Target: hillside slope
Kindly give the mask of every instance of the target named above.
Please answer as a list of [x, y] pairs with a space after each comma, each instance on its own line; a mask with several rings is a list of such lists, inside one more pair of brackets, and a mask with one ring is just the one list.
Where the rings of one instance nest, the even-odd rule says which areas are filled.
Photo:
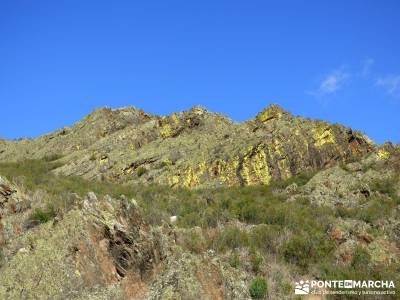
[[[398, 300], [400, 271], [400, 147], [392, 144], [375, 145], [364, 135], [339, 125], [294, 116], [275, 105], [265, 109], [253, 119], [243, 123], [235, 123], [223, 116], [198, 107], [166, 117], [154, 116], [133, 108], [97, 110], [74, 125], [35, 139], [0, 142], [0, 299], [141, 299], [145, 300], [206, 299], [298, 299], [294, 294], [294, 282], [301, 280], [393, 280], [397, 285], [386, 298]], [[337, 295], [327, 299], [359, 299]], [[380, 294], [367, 299], [382, 299]]]
[[357, 159], [372, 151], [375, 147], [369, 139], [360, 133], [336, 124], [293, 116], [276, 105], [272, 105], [261, 112], [253, 119], [243, 123], [236, 123], [219, 114], [211, 113], [200, 107], [195, 107], [186, 112], [176, 113], [166, 117], [155, 116], [131, 107], [120, 109], [98, 109], [74, 125], [35, 139], [25, 139], [17, 141], [0, 141], [0, 161], [15, 161], [23, 159], [36, 159], [45, 158], [58, 161], [63, 165], [53, 171], [57, 174], [83, 176], [84, 178], [129, 183], [154, 183], [172, 186], [201, 187], [268, 184], [274, 179], [285, 179], [304, 172], [313, 172], [333, 165], [337, 162]]
[[[400, 149], [388, 144], [359, 160], [330, 167], [313, 175], [299, 175], [284, 181], [275, 181], [266, 186], [231, 187], [199, 189], [171, 188], [163, 186], [123, 185], [106, 182], [87, 181], [79, 177], [60, 177], [50, 173], [60, 163], [43, 160], [0, 163], [0, 299], [7, 299], [239, 299], [250, 299], [256, 295], [266, 295], [270, 299], [295, 299], [293, 292], [294, 282], [303, 279], [393, 280], [399, 283], [400, 251]], [[266, 282], [267, 290], [255, 289], [254, 281], [260, 279]], [[397, 299], [395, 295], [389, 295], [384, 299]], [[177, 216], [177, 222], [171, 221], [170, 216]], [[383, 299], [378, 295], [367, 299]]]

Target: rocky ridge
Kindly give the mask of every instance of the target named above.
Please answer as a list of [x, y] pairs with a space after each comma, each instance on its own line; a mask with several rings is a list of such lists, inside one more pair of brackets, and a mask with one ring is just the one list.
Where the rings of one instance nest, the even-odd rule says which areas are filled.
[[71, 127], [66, 127], [56, 132], [33, 139], [25, 139], [17, 141], [0, 141], [0, 161], [15, 161], [23, 159], [33, 159], [46, 158], [59, 161], [62, 165], [53, 172], [57, 174], [82, 176], [87, 179], [102, 180], [124, 183], [164, 184], [169, 186], [204, 187], [268, 184], [271, 180], [285, 179], [303, 172], [313, 172], [333, 165], [338, 162], [359, 158], [375, 149], [374, 145], [365, 135], [342, 126], [321, 121], [295, 117], [276, 105], [272, 105], [258, 114], [254, 119], [241, 123], [235, 123], [223, 115], [212, 113], [201, 107], [194, 107], [186, 112], [176, 113], [163, 117], [147, 114], [141, 110], [130, 107], [119, 109], [98, 109]]
[[243, 123], [235, 123], [222, 115], [211, 113], [200, 107], [165, 117], [155, 116], [133, 108], [97, 110], [73, 126], [35, 139], [0, 142], [0, 299], [236, 299], [258, 298], [251, 288], [255, 278], [262, 278], [268, 287], [262, 297], [270, 299], [295, 299], [292, 283], [300, 279], [323, 279], [340, 276], [346, 279], [369, 278], [399, 281], [400, 247], [400, 147], [390, 143], [375, 145], [365, 135], [339, 125], [294, 116], [274, 104], [261, 112], [255, 118]]

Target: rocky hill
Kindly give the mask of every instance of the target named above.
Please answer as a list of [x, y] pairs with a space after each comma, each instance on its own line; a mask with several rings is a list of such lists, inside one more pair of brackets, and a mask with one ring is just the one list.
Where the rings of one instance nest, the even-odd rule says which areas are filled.
[[335, 163], [356, 159], [374, 150], [375, 146], [367, 137], [360, 133], [336, 124], [293, 116], [276, 105], [272, 105], [261, 112], [253, 119], [243, 123], [235, 123], [223, 115], [211, 113], [200, 107], [195, 107], [186, 112], [176, 113], [166, 117], [155, 116], [131, 107], [120, 109], [98, 109], [71, 127], [66, 127], [56, 132], [33, 139], [0, 142], [0, 161], [15, 161], [29, 158], [33, 159], [48, 158], [60, 161], [63, 165], [53, 171], [57, 174], [82, 176], [88, 179], [104, 180], [123, 183], [154, 183], [172, 186], [200, 187], [267, 184], [273, 179], [285, 179], [304, 172], [313, 172], [334, 165]]
[[[97, 110], [76, 124], [39, 138], [14, 141], [0, 140], [0, 299], [220, 299], [297, 299], [294, 293], [295, 282], [301, 280], [393, 280], [397, 286], [384, 299], [398, 299], [400, 282], [400, 147], [392, 144], [376, 145], [362, 134], [340, 125], [294, 116], [274, 104], [261, 112], [255, 118], [243, 123], [236, 123], [223, 116], [198, 107], [166, 117], [154, 116], [133, 108]], [[361, 299], [348, 295], [333, 295], [328, 298], [319, 295], [309, 299]], [[382, 299], [382, 295], [370, 295], [368, 299]]]

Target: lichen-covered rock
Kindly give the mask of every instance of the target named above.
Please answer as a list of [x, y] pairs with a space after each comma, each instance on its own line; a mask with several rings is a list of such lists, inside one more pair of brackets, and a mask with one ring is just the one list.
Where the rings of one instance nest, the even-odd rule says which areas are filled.
[[[300, 271], [309, 279], [320, 275], [322, 262], [310, 259], [311, 264], [297, 264], [296, 253], [313, 253], [328, 261], [326, 267], [337, 267], [344, 272], [367, 260], [368, 269], [376, 275], [383, 269], [396, 280], [400, 254], [400, 148], [389, 143], [378, 147], [362, 134], [342, 126], [294, 116], [275, 105], [265, 109], [253, 119], [243, 123], [235, 123], [222, 115], [211, 113], [200, 107], [165, 117], [150, 115], [133, 108], [97, 110], [73, 126], [32, 140], [8, 141], [0, 140], [0, 162], [32, 158], [45, 160], [44, 165], [54, 168], [47, 175], [75, 175], [94, 180], [136, 184], [135, 188], [104, 184], [114, 196], [119, 187], [136, 198], [101, 196], [103, 184], [62, 177], [54, 180], [67, 184], [58, 196], [51, 187], [39, 185], [31, 191], [25, 190], [22, 179], [11, 182], [0, 176], [0, 299], [250, 299], [249, 286], [256, 276], [264, 277], [268, 286], [268, 297], [272, 299], [293, 299], [293, 283]], [[144, 187], [143, 193], [135, 190], [152, 183], [189, 188], [207, 187], [196, 191], [187, 199], [187, 189], [170, 189], [164, 186], [153, 194], [154, 186]], [[75, 194], [70, 191], [70, 182], [89, 186], [100, 193]], [[271, 187], [235, 188], [218, 188], [225, 186], [271, 185]], [[141, 215], [142, 210], [149, 219], [157, 219], [152, 227], [144, 221]], [[276, 183], [275, 179], [287, 179], [304, 171], [307, 175]], [[264, 205], [276, 202], [277, 208]], [[301, 237], [301, 242], [291, 243], [297, 237]], [[316, 223], [324, 218], [320, 229]]]
[[[161, 262], [160, 251], [156, 240], [153, 236], [149, 226], [144, 223], [136, 207], [129, 200], [114, 200], [109, 197], [92, 203], [87, 207], [77, 207], [64, 214], [63, 218], [57, 222], [47, 222], [27, 231], [22, 235], [11, 240], [2, 250], [5, 257], [5, 262], [1, 269], [0, 284], [0, 299], [85, 299], [89, 298], [98, 299], [97, 294], [103, 294], [105, 299], [127, 299], [137, 297], [146, 289], [147, 283], [151, 281], [157, 267]], [[93, 199], [97, 197], [91, 192], [86, 199]]]
[[[211, 113], [200, 107], [195, 107], [186, 112], [176, 113], [163, 117], [147, 114], [140, 110], [132, 108], [97, 110], [73, 126], [35, 139], [15, 141], [5, 141], [0, 144], [0, 161], [12, 161], [29, 158], [43, 158], [55, 160], [59, 166], [53, 171], [57, 174], [82, 176], [88, 179], [147, 184], [155, 183], [173, 186], [198, 187], [268, 184], [274, 179], [287, 178], [302, 172], [316, 171], [333, 165], [339, 162], [360, 157], [376, 148], [367, 137], [342, 126], [293, 116], [276, 105], [272, 105], [261, 112], [253, 119], [243, 123], [236, 123], [219, 114]], [[384, 159], [387, 155], [383, 150], [377, 154]]]
[[[2, 258], [0, 266], [0, 299], [185, 299], [250, 299], [247, 287], [250, 279], [248, 274], [232, 268], [213, 254], [205, 253], [189, 253], [182, 238], [185, 233], [195, 232], [201, 236], [200, 228], [180, 229], [168, 224], [152, 228], [143, 221], [138, 203], [123, 196], [119, 199], [114, 199], [108, 196], [98, 197], [93, 191], [82, 198], [75, 194], [67, 194], [71, 201], [71, 208], [45, 223], [23, 228], [19, 233], [10, 234], [0, 247]], [[3, 229], [24, 224], [32, 212], [32, 208], [28, 211], [17, 212], [2, 219]], [[46, 194], [38, 195], [31, 193], [24, 196], [30, 199], [33, 207], [37, 207]], [[4, 180], [9, 186], [13, 185]]]
[[247, 287], [249, 279], [248, 275], [221, 262], [217, 259], [206, 254], [198, 256], [184, 252], [180, 252], [176, 247], [173, 255], [169, 257], [168, 262], [164, 269], [151, 286], [149, 292], [145, 295], [145, 299], [154, 300], [159, 300], [180, 299], [184, 300], [207, 299], [213, 300], [224, 299], [251, 299]]

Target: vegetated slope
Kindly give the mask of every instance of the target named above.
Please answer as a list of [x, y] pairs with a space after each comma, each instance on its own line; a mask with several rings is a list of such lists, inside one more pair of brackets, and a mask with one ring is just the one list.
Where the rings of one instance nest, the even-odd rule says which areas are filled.
[[85, 178], [125, 183], [154, 183], [171, 186], [200, 187], [268, 184], [273, 179], [285, 179], [297, 174], [316, 171], [333, 165], [338, 162], [359, 158], [374, 149], [373, 143], [365, 136], [348, 128], [335, 124], [293, 116], [276, 105], [272, 105], [261, 112], [253, 119], [243, 123], [235, 123], [220, 114], [211, 113], [200, 107], [194, 107], [189, 112], [175, 113], [166, 117], [155, 116], [131, 107], [116, 110], [108, 109], [99, 109], [71, 127], [64, 128], [56, 132], [33, 139], [0, 142], [0, 161], [14, 161], [31, 158], [36, 159], [45, 158], [59, 161], [63, 165], [53, 171], [58, 174], [81, 176]]
[[[294, 281], [301, 279], [399, 280], [400, 256], [399, 214], [400, 194], [399, 174], [400, 170], [400, 148], [387, 144], [357, 161], [339, 164], [313, 174], [301, 174], [283, 181], [273, 181], [268, 185], [195, 189], [149, 185], [124, 185], [108, 182], [90, 181], [74, 176], [54, 176], [51, 170], [59, 168], [61, 163], [46, 160], [0, 163], [0, 298], [9, 299], [29, 298], [52, 299], [245, 299], [267, 296], [271, 299], [293, 299]], [[169, 222], [172, 215], [178, 216], [178, 223]], [[389, 294], [388, 299], [397, 299]]]
[[[239, 124], [200, 108], [163, 118], [131, 108], [116, 110], [98, 110], [72, 127], [32, 140], [2, 141], [0, 151], [0, 299], [263, 299], [294, 299], [294, 282], [303, 279], [394, 280], [397, 284], [400, 279], [400, 148], [389, 143], [382, 146], [375, 146], [363, 135], [341, 126], [292, 116], [277, 106], [272, 106], [262, 112], [253, 120]], [[389, 294], [388, 299], [397, 299]]]

